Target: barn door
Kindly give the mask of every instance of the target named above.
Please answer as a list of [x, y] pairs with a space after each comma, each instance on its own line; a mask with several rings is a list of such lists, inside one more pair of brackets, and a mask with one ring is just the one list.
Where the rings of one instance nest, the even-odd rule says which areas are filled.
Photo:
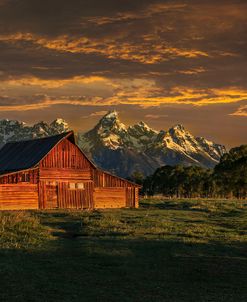
[[52, 185], [48, 184], [50, 185], [46, 185], [46, 208], [50, 208], [50, 209], [59, 207], [58, 206], [58, 187], [56, 183], [56, 185]]

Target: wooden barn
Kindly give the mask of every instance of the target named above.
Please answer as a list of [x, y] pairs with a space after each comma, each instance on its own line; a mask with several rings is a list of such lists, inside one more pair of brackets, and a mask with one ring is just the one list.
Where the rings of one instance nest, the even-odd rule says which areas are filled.
[[63, 208], [86, 209], [131, 207], [133, 208], [138, 207], [138, 194], [139, 186], [126, 180], [110, 174], [97, 168], [85, 155], [76, 144], [73, 132], [68, 132], [58, 135], [44, 138], [8, 143], [0, 150], [0, 210], [6, 210], [29, 209], [48, 209]]

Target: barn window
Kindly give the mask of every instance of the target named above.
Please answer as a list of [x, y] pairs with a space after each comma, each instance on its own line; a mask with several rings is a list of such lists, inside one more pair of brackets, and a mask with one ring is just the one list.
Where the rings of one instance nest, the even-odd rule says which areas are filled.
[[75, 189], [76, 188], [76, 184], [74, 183], [69, 183], [69, 189]]
[[27, 173], [23, 174], [22, 174], [20, 178], [20, 181], [23, 182], [29, 182], [30, 180], [30, 175]]
[[84, 183], [76, 183], [76, 188], [79, 189], [84, 189]]

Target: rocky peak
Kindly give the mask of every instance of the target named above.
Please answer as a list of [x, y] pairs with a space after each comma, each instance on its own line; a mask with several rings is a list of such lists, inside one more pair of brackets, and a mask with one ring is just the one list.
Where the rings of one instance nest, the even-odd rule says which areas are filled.
[[157, 131], [149, 127], [145, 122], [141, 121], [140, 122], [133, 126], [134, 127], [138, 129], [140, 129], [144, 131], [145, 132], [150, 132], [157, 133]]
[[33, 125], [32, 130], [32, 131], [35, 136], [38, 135], [38, 136], [41, 135], [49, 135], [49, 124], [46, 123], [42, 121], [39, 122]]
[[178, 124], [176, 125], [171, 128], [170, 128], [168, 132], [172, 134], [177, 134], [177, 135], [186, 133], [187, 132], [184, 126], [180, 124]]
[[63, 119], [62, 118], [59, 118], [55, 119], [52, 123], [51, 121], [50, 127], [54, 130], [56, 130], [60, 132], [60, 133], [65, 132], [67, 132], [69, 130], [69, 126], [67, 122]]
[[124, 124], [120, 122], [117, 111], [113, 110], [114, 111], [109, 111], [106, 115], [102, 117], [98, 124], [97, 124], [95, 128], [99, 134], [103, 133], [107, 133], [111, 131], [115, 132], [113, 133], [124, 131], [125, 133], [126, 129], [126, 128]]
[[24, 122], [17, 121], [17, 120], [1, 119], [0, 121], [0, 125], [3, 126], [12, 126], [16, 127], [17, 125], [17, 127], [22, 126], [22, 127], [26, 125]]

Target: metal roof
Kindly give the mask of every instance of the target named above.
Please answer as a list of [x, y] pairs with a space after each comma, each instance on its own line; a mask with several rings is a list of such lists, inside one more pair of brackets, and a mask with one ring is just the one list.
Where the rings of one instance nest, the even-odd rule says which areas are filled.
[[35, 167], [48, 153], [49, 151], [63, 139], [68, 138], [74, 143], [74, 135], [72, 131], [64, 133], [58, 135], [37, 139], [27, 140], [16, 142], [9, 142], [4, 145], [0, 150], [0, 174], [4, 174], [9, 172], [13, 172], [27, 169]]

